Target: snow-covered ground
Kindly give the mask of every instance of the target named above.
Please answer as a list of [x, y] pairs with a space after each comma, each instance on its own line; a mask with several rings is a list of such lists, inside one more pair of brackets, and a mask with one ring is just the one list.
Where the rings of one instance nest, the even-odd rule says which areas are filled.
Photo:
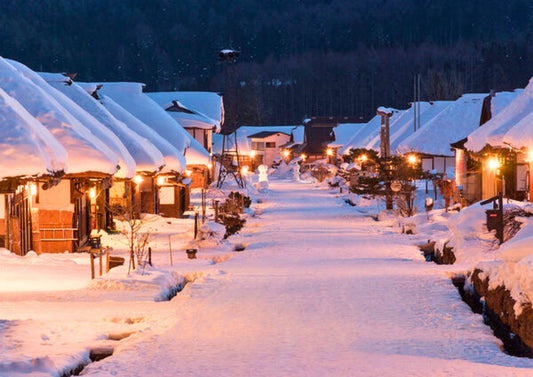
[[[399, 233], [392, 220], [377, 222], [346, 204], [343, 198], [319, 185], [280, 180], [270, 181], [270, 190], [259, 195], [262, 203], [254, 204], [257, 216], [249, 218], [243, 231], [229, 240], [248, 245], [242, 253], [230, 252], [230, 244], [199, 251], [197, 260], [187, 260], [182, 250], [175, 253], [173, 266], [169, 266], [168, 235], [175, 230], [182, 229], [172, 242], [182, 247], [191, 238], [190, 226], [154, 222], [154, 233], [158, 234], [154, 255], [155, 267], [126, 277], [126, 267], [115, 269], [106, 277], [70, 290], [7, 292], [2, 288], [0, 295], [0, 330], [3, 340], [0, 350], [0, 376], [54, 376], [88, 357], [89, 349], [97, 346], [114, 347], [113, 356], [89, 365], [83, 373], [89, 376], [422, 376], [533, 376], [533, 360], [511, 357], [500, 351], [500, 343], [483, 323], [481, 316], [472, 313], [451, 284], [449, 276], [455, 267], [426, 263], [415, 245], [422, 235], [407, 236]], [[196, 280], [170, 301], [156, 301], [166, 286], [186, 277]], [[2, 274], [7, 265], [3, 261], [11, 256], [2, 254]], [[112, 340], [128, 334], [123, 340]]]

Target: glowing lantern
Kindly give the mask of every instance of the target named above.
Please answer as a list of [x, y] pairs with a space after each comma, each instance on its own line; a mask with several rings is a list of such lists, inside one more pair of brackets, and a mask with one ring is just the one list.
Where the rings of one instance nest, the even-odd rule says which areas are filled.
[[359, 157], [359, 158], [361, 162], [364, 162], [368, 160], [368, 157], [364, 154]]
[[301, 154], [300, 157], [304, 162], [307, 158], [308, 157], [304, 154]]
[[142, 176], [138, 175], [137, 175], [133, 178], [133, 182], [138, 185], [144, 181], [142, 180], [144, 180]]
[[408, 163], [412, 165], [416, 164], [417, 160], [417, 159], [416, 155], [412, 154], [408, 155], [407, 159]]
[[90, 189], [89, 192], [89, 196], [92, 200], [93, 199], [96, 197], [96, 190], [94, 187]]
[[327, 157], [328, 156], [333, 156], [333, 149], [329, 148], [326, 150]]
[[158, 186], [162, 186], [162, 185], [166, 184], [166, 177], [162, 176], [158, 176], [156, 181]]
[[241, 173], [242, 175], [246, 175], [249, 171], [249, 166], [243, 166], [241, 169]]
[[283, 156], [286, 158], [288, 158], [290, 154], [290, 151], [287, 149], [286, 148], [283, 152]]
[[256, 157], [257, 152], [254, 150], [253, 149], [250, 153], [250, 158], [253, 159]]

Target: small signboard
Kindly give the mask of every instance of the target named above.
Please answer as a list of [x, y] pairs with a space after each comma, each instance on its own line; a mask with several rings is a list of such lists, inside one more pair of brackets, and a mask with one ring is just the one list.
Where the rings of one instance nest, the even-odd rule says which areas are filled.
[[392, 191], [395, 192], [399, 192], [401, 190], [402, 186], [402, 184], [398, 181], [393, 181], [390, 186]]

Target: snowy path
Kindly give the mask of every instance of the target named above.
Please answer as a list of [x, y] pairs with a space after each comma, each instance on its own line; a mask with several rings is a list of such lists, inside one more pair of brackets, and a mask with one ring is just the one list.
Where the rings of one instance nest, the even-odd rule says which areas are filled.
[[449, 281], [444, 268], [425, 262], [407, 237], [396, 234], [392, 229], [370, 219], [356, 216], [353, 208], [341, 205], [332, 193], [310, 186], [275, 180], [263, 206], [264, 212], [260, 217], [249, 221], [242, 238], [250, 244], [246, 251], [220, 265], [220, 274], [189, 286], [171, 302], [179, 320], [171, 330], [135, 344], [127, 343], [117, 349], [114, 356], [89, 366], [85, 372], [91, 376], [438, 376], [533, 376], [533, 360], [510, 357], [500, 351], [499, 342], [482, 322], [481, 317], [471, 313]]

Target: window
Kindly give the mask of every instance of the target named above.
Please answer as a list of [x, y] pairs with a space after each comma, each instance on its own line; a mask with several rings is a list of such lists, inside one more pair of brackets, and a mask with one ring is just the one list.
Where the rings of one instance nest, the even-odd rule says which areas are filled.
[[266, 148], [274, 148], [276, 147], [276, 143], [274, 142], [266, 142]]
[[265, 149], [265, 143], [263, 142], [252, 142], [252, 148], [253, 150], [257, 150], [261, 151]]

